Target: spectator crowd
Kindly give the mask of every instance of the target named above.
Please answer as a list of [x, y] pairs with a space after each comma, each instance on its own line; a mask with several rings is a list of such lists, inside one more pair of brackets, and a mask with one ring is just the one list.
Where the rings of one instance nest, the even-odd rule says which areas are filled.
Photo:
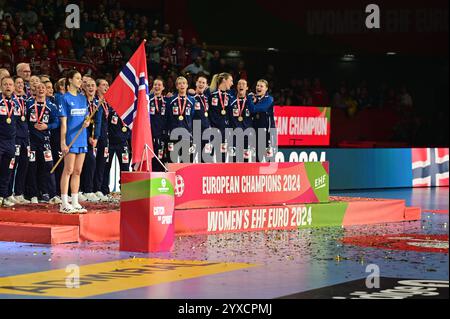
[[[80, 29], [67, 29], [65, 25], [67, 1], [51, 0], [6, 1], [0, 0], [0, 69], [5, 68], [13, 75], [15, 65], [24, 62], [29, 63], [33, 74], [44, 74], [55, 80], [65, 76], [68, 71], [75, 68], [83, 74], [89, 74], [97, 78], [105, 78], [110, 84], [143, 39], [147, 39], [146, 47], [150, 86], [157, 77], [164, 79], [166, 92], [175, 92], [175, 81], [179, 74], [183, 74], [187, 79], [190, 87], [194, 87], [196, 75], [201, 74], [208, 76], [228, 71], [236, 79], [257, 80], [248, 78], [247, 66], [243, 59], [230, 61], [223, 52], [210, 50], [207, 44], [196, 38], [185, 39], [183, 29], [172, 30], [169, 24], [163, 23], [162, 13], [158, 12], [153, 13], [125, 10], [119, 0], [104, 0], [94, 6], [84, 1], [79, 2], [81, 16]], [[372, 90], [365, 80], [355, 85], [344, 81], [333, 84], [334, 87], [325, 87], [319, 78], [294, 78], [286, 81], [286, 77], [277, 73], [276, 66], [269, 65], [266, 71], [260, 72], [260, 76], [268, 80], [276, 105], [302, 105], [329, 106], [343, 110], [350, 117], [365, 109], [371, 108], [388, 109], [403, 114], [412, 114], [405, 125], [417, 129], [417, 118], [413, 113], [413, 98], [405, 86], [399, 85], [395, 88], [390, 88], [384, 85]]]

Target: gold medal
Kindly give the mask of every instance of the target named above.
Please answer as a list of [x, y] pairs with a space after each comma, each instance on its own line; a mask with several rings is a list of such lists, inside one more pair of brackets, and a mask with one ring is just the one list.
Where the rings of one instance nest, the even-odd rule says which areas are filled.
[[208, 112], [206, 112], [204, 113], [205, 117], [208, 117], [209, 116]]
[[242, 122], [243, 121], [243, 117], [241, 116], [239, 116], [238, 119], [239, 122]]
[[178, 117], [179, 121], [183, 121], [184, 120], [184, 116], [182, 115], [181, 115]]
[[122, 132], [126, 133], [127, 131], [127, 127], [123, 126], [125, 127], [122, 127]]
[[25, 116], [21, 116], [21, 121], [25, 122], [26, 120]]
[[12, 122], [11, 118], [7, 118], [6, 121], [7, 124], [11, 124]]
[[223, 116], [226, 115], [226, 110], [222, 110], [221, 113]]

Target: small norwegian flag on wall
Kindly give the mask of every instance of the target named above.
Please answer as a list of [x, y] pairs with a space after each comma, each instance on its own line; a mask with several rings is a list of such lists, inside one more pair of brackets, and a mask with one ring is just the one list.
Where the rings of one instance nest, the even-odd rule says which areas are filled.
[[449, 186], [449, 148], [413, 148], [412, 153], [413, 186], [414, 187], [445, 186]]

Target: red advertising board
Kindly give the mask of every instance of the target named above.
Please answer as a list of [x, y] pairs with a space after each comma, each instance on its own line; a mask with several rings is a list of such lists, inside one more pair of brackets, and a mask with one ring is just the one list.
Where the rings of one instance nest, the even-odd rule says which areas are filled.
[[267, 205], [295, 203], [307, 203], [328, 202], [329, 189], [328, 170], [328, 162], [313, 162], [309, 163], [233, 163], [211, 164], [169, 164], [169, 171], [176, 172], [175, 197], [175, 209], [219, 207], [231, 207], [261, 205]]
[[278, 136], [278, 146], [292, 146], [296, 145], [311, 146], [326, 146], [330, 144], [330, 121], [331, 109], [326, 107], [302, 106], [276, 106], [274, 109], [274, 113]]

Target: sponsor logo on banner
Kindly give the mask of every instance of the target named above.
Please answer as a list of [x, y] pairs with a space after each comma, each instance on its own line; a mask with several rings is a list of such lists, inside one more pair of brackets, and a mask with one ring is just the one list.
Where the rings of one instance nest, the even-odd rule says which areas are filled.
[[175, 195], [176, 197], [180, 197], [183, 196], [184, 192], [184, 190], [185, 186], [183, 177], [179, 175], [176, 176], [175, 187]]
[[315, 179], [315, 183], [314, 186], [315, 190], [317, 190], [326, 187], [328, 185], [327, 180], [327, 175], [323, 175], [320, 177]]
[[379, 288], [368, 288], [367, 283], [365, 278], [335, 285], [312, 290], [281, 297], [280, 299], [425, 299], [449, 299], [448, 291], [449, 285], [448, 280], [408, 279], [381, 277]]
[[158, 206], [153, 208], [153, 215], [158, 217], [157, 218], [158, 222], [163, 225], [172, 225], [173, 221], [173, 216], [171, 215], [165, 216], [165, 207], [163, 206]]
[[411, 234], [399, 234], [395, 235], [371, 236], [364, 236], [348, 237], [341, 240], [344, 244], [389, 250], [399, 250], [423, 252], [443, 253], [448, 254], [449, 246], [449, 239], [448, 235], [433, 235]]
[[163, 206], [159, 207], [154, 207], [154, 211], [153, 212], [154, 216], [161, 216], [165, 215], [165, 207]]
[[157, 190], [161, 193], [165, 193], [169, 192], [169, 188], [167, 186], [167, 180], [164, 178], [162, 178], [161, 181], [161, 187]]

